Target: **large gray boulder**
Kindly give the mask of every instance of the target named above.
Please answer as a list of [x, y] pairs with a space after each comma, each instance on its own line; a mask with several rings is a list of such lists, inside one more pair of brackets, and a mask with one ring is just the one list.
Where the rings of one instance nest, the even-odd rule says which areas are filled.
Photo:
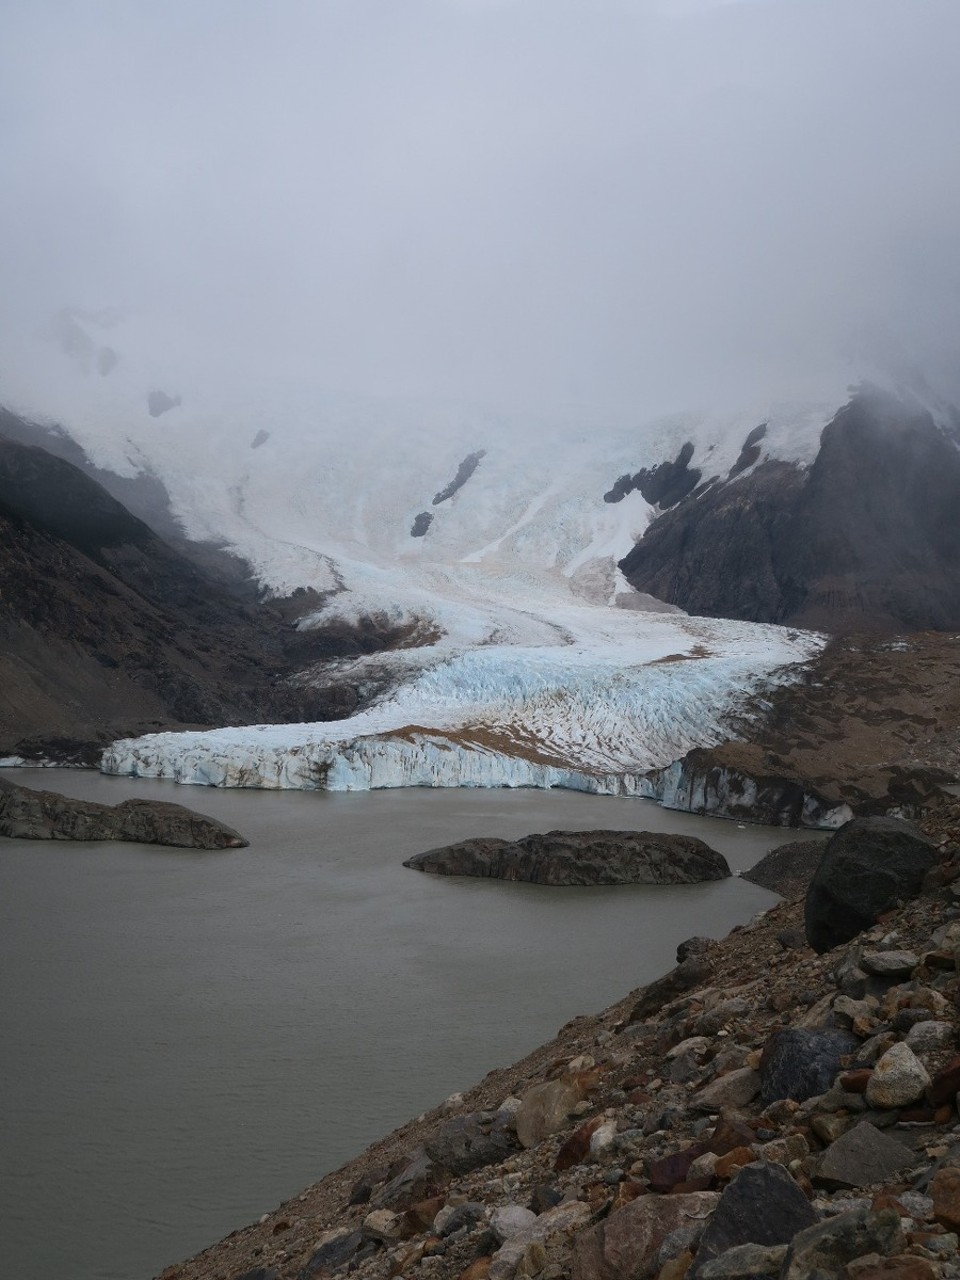
[[918, 896], [925, 874], [936, 863], [936, 848], [915, 826], [903, 820], [886, 817], [855, 818], [841, 827], [829, 841], [808, 889], [805, 902], [805, 929], [808, 942], [815, 951], [822, 953], [850, 940], [874, 924], [878, 917], [897, 903]]
[[0, 779], [0, 836], [22, 839], [93, 841], [113, 840], [203, 849], [244, 848], [248, 843], [239, 833], [222, 823], [177, 804], [159, 801], [131, 799], [114, 806], [70, 798], [50, 791], [37, 791]]
[[487, 877], [557, 886], [606, 885], [628, 883], [665, 884], [694, 883], [727, 878], [731, 873], [724, 857], [697, 838], [660, 833], [598, 830], [579, 832], [552, 831], [544, 834], [531, 834], [514, 842], [491, 838], [476, 838], [422, 853], [403, 862], [405, 867], [438, 874]]

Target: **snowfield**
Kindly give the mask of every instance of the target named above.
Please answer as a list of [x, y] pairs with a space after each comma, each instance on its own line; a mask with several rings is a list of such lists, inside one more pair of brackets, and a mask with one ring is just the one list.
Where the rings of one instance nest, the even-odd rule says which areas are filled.
[[[317, 593], [298, 625], [306, 629], [338, 619], [413, 622], [428, 644], [330, 667], [312, 678], [360, 683], [374, 675], [390, 692], [363, 713], [341, 722], [160, 734], [116, 743], [104, 754], [103, 770], [205, 785], [353, 789], [394, 786], [571, 786], [601, 792], [643, 791], [642, 772], [725, 736], [724, 719], [767, 681], [792, 678], [783, 668], [812, 656], [821, 638], [769, 626], [691, 618], [630, 589], [616, 566], [657, 513], [636, 490], [614, 504], [603, 500], [619, 476], [674, 460], [688, 441], [703, 480], [728, 474], [753, 428], [766, 424], [760, 455], [808, 463], [816, 454], [821, 429], [846, 398], [845, 385], [823, 386], [804, 401], [598, 424], [572, 414], [564, 422], [513, 421], [465, 406], [382, 403], [327, 395], [321, 388], [205, 369], [185, 344], [153, 330], [145, 317], [65, 312], [39, 334], [6, 346], [0, 382], [5, 402], [25, 416], [62, 425], [97, 465], [128, 477], [145, 472], [163, 481], [173, 514], [191, 539], [214, 541], [248, 561], [265, 594], [286, 595], [302, 587]], [[483, 450], [478, 466], [455, 493], [437, 503], [468, 456]], [[151, 393], [163, 390], [171, 407], [151, 414]], [[431, 515], [425, 537], [411, 536], [415, 518]]]

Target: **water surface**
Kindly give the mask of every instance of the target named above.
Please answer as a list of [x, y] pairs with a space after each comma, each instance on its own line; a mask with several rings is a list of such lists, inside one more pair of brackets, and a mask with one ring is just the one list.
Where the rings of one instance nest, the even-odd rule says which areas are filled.
[[665, 812], [649, 801], [541, 791], [400, 790], [350, 794], [211, 790], [68, 771], [9, 771], [12, 780], [112, 803], [136, 795], [175, 800], [219, 817], [251, 839], [249, 849], [210, 853], [108, 843], [72, 844], [0, 840], [0, 979], [3, 1004], [0, 1203], [5, 1269], [38, 1280], [143, 1280], [270, 1209], [407, 1119], [535, 1047], [576, 1014], [594, 1012], [671, 966], [677, 941], [696, 933], [718, 936], [777, 899], [739, 878], [697, 886], [558, 888], [425, 876], [400, 866], [412, 853], [473, 835], [514, 836], [555, 827], [671, 830], [699, 835], [744, 870], [787, 833]]

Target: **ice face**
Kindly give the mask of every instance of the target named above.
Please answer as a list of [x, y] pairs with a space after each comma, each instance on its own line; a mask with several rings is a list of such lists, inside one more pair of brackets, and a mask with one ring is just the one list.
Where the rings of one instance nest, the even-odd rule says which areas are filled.
[[[726, 735], [724, 719], [765, 680], [789, 679], [783, 667], [811, 656], [821, 644], [819, 637], [772, 626], [583, 608], [563, 612], [563, 638], [550, 645], [495, 645], [451, 651], [443, 645], [391, 656], [400, 686], [378, 705], [347, 720], [317, 724], [252, 726], [200, 732], [158, 734], [117, 742], [105, 753], [102, 768], [108, 773], [167, 778], [200, 785], [347, 790], [402, 786], [565, 787], [609, 794], [650, 794], [642, 773], [676, 759], [694, 746], [712, 744]], [[384, 659], [363, 659], [355, 668]]]

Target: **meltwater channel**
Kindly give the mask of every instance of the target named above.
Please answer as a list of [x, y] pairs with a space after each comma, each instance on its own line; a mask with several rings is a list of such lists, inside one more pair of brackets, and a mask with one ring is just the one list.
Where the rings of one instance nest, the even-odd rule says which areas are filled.
[[595, 1012], [672, 966], [677, 942], [695, 933], [719, 936], [777, 899], [739, 878], [695, 886], [562, 888], [425, 876], [400, 866], [414, 852], [475, 835], [514, 836], [556, 828], [656, 829], [696, 834], [725, 854], [734, 869], [746, 869], [788, 833], [661, 811], [653, 802], [555, 791], [407, 790], [347, 794], [210, 790], [69, 771], [10, 770], [10, 780], [111, 803], [133, 796], [169, 799], [220, 817], [250, 838], [249, 849], [204, 853], [125, 844], [78, 844], [0, 840], [0, 983], [2, 987], [0, 1203], [5, 1271], [37, 1280], [144, 1280], [279, 1204], [401, 1123], [533, 1048], [576, 1014]]

